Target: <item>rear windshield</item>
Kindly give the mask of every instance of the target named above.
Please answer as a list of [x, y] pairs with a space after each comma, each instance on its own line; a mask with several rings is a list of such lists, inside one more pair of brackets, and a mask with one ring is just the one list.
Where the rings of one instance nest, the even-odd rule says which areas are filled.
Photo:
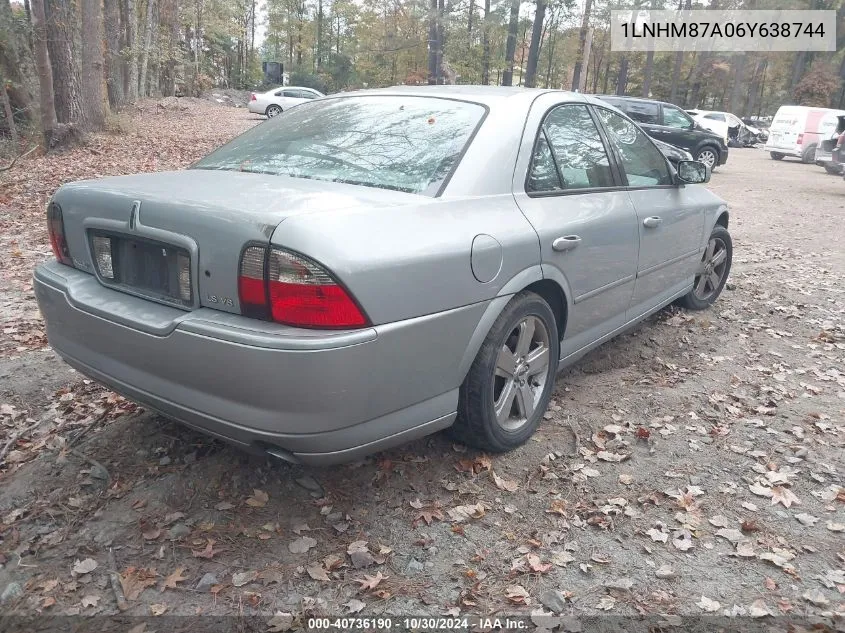
[[471, 136], [485, 114], [485, 108], [479, 104], [427, 97], [371, 96], [352, 96], [304, 103], [256, 126], [193, 165], [194, 169], [214, 169], [253, 172], [354, 184], [428, 195], [435, 195], [458, 161]]

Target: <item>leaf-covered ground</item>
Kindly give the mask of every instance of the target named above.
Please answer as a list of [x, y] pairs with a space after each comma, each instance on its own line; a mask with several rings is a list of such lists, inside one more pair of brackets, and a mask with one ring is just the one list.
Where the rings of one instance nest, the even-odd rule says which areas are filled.
[[28, 614], [259, 614], [272, 631], [297, 627], [307, 615], [499, 614], [532, 612], [576, 617], [599, 614], [672, 616], [727, 615], [765, 623], [785, 615], [803, 617], [845, 616], [845, 415], [845, 183], [812, 165], [772, 161], [760, 150], [735, 150], [709, 186], [730, 202], [736, 255], [730, 285], [714, 309], [698, 314], [666, 309], [633, 331], [600, 348], [559, 377], [551, 410], [535, 439], [512, 453], [492, 457], [466, 449], [439, 435], [357, 463], [317, 471], [256, 459], [139, 409], [69, 371], [45, 345], [29, 283], [32, 264], [50, 253], [43, 226], [43, 206], [49, 193], [63, 181], [86, 176], [182, 166], [256, 121], [242, 110], [189, 102], [185, 111], [148, 104], [126, 121], [127, 135], [98, 137], [87, 150], [31, 161], [9, 173], [1, 189], [3, 339], [0, 362], [0, 450], [9, 443], [0, 475], [0, 586], [4, 610]]

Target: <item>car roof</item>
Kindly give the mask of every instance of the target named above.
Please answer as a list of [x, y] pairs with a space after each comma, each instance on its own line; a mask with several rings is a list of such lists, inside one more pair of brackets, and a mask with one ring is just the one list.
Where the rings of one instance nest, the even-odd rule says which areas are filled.
[[572, 101], [587, 101], [586, 95], [568, 91], [518, 87], [471, 85], [425, 85], [421, 86], [396, 86], [387, 88], [358, 90], [330, 95], [346, 97], [374, 95], [420, 96], [440, 98], [447, 98], [468, 101], [489, 105], [499, 104], [509, 101], [532, 101], [540, 95], [549, 93], [558, 94]]

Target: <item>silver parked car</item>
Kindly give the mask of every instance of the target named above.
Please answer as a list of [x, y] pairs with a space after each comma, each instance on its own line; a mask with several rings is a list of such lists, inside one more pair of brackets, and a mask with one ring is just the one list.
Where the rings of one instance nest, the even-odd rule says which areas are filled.
[[638, 126], [607, 103], [580, 94], [527, 89], [435, 86], [358, 92], [309, 102], [250, 130], [184, 171], [114, 177], [63, 185], [46, 210], [55, 259], [35, 269], [35, 289], [52, 347], [74, 367], [147, 407], [243, 447], [293, 461], [322, 465], [347, 460], [450, 427], [461, 440], [486, 450], [503, 451], [525, 443], [543, 418], [558, 370], [677, 298], [690, 309], [704, 309], [718, 297], [730, 272], [732, 248], [726, 203], [696, 183], [708, 181], [709, 169], [701, 163], [679, 160], [677, 173]]

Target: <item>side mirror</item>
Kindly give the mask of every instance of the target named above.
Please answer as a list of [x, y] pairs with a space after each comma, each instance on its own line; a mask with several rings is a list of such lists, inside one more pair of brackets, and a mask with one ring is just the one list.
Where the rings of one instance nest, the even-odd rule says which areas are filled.
[[697, 161], [685, 160], [680, 160], [677, 165], [677, 174], [678, 178], [682, 183], [695, 184], [707, 183], [710, 179], [711, 171], [709, 167], [703, 163]]

